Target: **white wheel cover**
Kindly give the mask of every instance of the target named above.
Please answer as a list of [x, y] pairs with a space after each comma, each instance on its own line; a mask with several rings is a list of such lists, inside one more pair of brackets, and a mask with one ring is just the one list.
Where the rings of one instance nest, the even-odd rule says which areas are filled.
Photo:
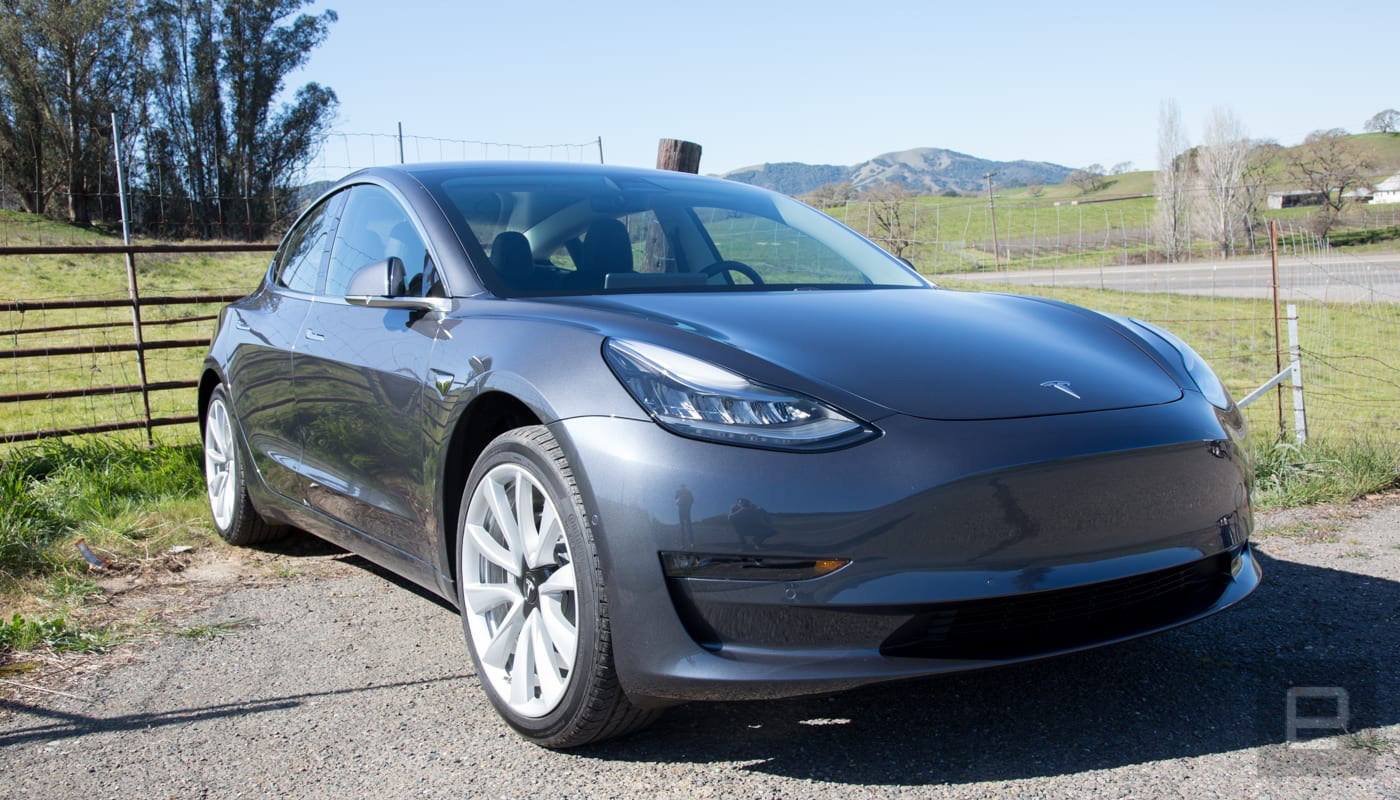
[[542, 717], [558, 707], [572, 678], [576, 658], [578, 607], [575, 568], [558, 510], [538, 480], [525, 468], [515, 464], [500, 464], [489, 471], [477, 485], [469, 501], [460, 550], [458, 576], [463, 583], [464, 616], [483, 671], [481, 677], [514, 712], [527, 717]]
[[229, 531], [233, 520], [237, 489], [237, 469], [236, 452], [231, 419], [225, 402], [219, 397], [214, 397], [207, 411], [204, 440], [204, 464], [208, 498], [215, 523], [220, 531]]

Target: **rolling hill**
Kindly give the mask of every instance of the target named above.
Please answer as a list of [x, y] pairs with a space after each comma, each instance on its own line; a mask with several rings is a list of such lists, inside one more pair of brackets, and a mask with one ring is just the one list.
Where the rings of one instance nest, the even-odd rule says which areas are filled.
[[857, 189], [869, 188], [880, 183], [901, 183], [917, 194], [933, 194], [950, 189], [966, 192], [977, 192], [985, 187], [983, 175], [988, 172], [996, 172], [996, 184], [1003, 187], [1036, 184], [1057, 184], [1064, 181], [1071, 168], [1053, 163], [1023, 160], [1006, 162], [989, 160], [942, 148], [916, 148], [883, 154], [853, 166], [817, 165], [794, 162], [767, 163], [726, 172], [721, 177], [794, 195], [806, 193], [824, 184], [849, 182]]

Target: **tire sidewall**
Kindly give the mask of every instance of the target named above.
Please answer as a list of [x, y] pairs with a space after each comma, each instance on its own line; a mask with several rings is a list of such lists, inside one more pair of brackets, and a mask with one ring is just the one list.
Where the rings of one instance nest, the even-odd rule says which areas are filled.
[[[596, 572], [596, 557], [587, 523], [587, 513], [552, 458], [535, 442], [520, 435], [521, 431], [539, 430], [527, 428], [510, 431], [495, 439], [481, 454], [469, 475], [459, 508], [455, 560], [457, 595], [464, 633], [479, 681], [495, 709], [514, 728], [531, 739], [547, 740], [566, 731], [585, 703], [598, 672], [598, 608], [603, 599]], [[545, 489], [559, 514], [575, 571], [578, 633], [574, 664], [569, 677], [569, 685], [557, 706], [543, 717], [527, 717], [514, 712], [485, 677], [476, 642], [472, 638], [463, 588], [462, 540], [470, 502], [478, 485], [490, 470], [503, 464], [514, 464], [525, 468]]]

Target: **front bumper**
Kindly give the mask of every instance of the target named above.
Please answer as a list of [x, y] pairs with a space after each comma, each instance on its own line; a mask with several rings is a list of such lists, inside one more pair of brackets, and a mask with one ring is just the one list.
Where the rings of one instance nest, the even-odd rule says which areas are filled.
[[[625, 691], [637, 701], [779, 697], [848, 688], [872, 682], [1002, 664], [1119, 641], [1199, 619], [1237, 602], [1257, 587], [1260, 572], [1250, 550], [1249, 466], [1212, 406], [1188, 399], [1157, 407], [1017, 420], [941, 422], [894, 416], [877, 421], [885, 436], [864, 445], [824, 454], [779, 453], [698, 442], [675, 436], [646, 421], [592, 417], [563, 420], [551, 426], [571, 459], [594, 524], [606, 578], [615, 658]], [[663, 575], [662, 551], [850, 560], [849, 565], [824, 577], [792, 581], [707, 580]]]

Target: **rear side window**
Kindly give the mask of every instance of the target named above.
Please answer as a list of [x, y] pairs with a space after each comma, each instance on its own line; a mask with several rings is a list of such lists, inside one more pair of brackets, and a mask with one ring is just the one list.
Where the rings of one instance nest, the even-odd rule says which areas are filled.
[[[396, 293], [422, 297], [426, 292], [424, 284], [434, 281], [436, 275], [428, 263], [426, 248], [408, 214], [395, 197], [386, 190], [376, 185], [363, 184], [352, 187], [333, 243], [325, 292], [329, 296], [343, 297], [354, 273], [366, 265], [391, 257], [402, 259], [405, 273], [405, 284]], [[429, 273], [425, 280], [425, 265]]]
[[344, 199], [343, 192], [324, 201], [300, 220], [285, 238], [277, 256], [276, 282], [281, 286], [297, 291], [311, 293], [315, 291], [318, 284], [330, 234], [334, 227], [337, 212]]

